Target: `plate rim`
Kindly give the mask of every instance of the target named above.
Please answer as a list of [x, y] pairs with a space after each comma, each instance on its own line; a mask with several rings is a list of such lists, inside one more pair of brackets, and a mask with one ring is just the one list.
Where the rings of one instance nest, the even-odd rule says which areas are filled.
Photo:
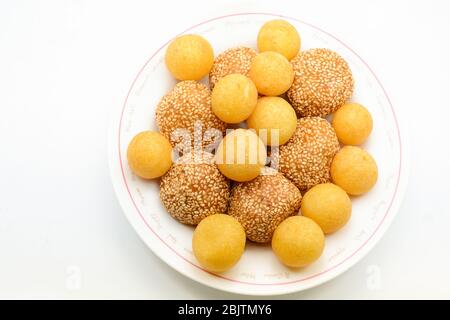
[[[404, 133], [401, 133], [398, 119], [391, 101], [383, 85], [374, 72], [361, 56], [350, 47], [332, 34], [316, 26], [302, 20], [292, 17], [279, 14], [263, 12], [239, 12], [211, 18], [191, 26], [170, 39], [154, 52], [138, 71], [130, 87], [123, 103], [120, 107], [120, 117], [114, 112], [111, 118], [111, 123], [108, 136], [109, 146], [108, 150], [110, 174], [114, 189], [122, 210], [134, 230], [155, 255], [175, 270], [194, 281], [219, 290], [246, 295], [268, 296], [285, 294], [302, 291], [322, 284], [340, 275], [356, 264], [377, 244], [388, 228], [397, 213], [405, 192], [408, 177], [405, 165]], [[181, 268], [170, 260], [165, 258], [161, 250], [156, 249], [148, 239], [148, 231], [145, 235], [139, 230], [143, 225], [139, 226], [135, 216], [131, 214], [127, 207], [131, 207], [129, 201], [123, 198], [123, 186], [119, 185], [116, 168], [118, 163], [115, 157], [121, 154], [120, 147], [120, 131], [123, 115], [130, 95], [136, 83], [143, 71], [153, 58], [176, 37], [189, 31], [199, 26], [204, 25], [210, 22], [236, 16], [246, 16], [260, 15], [293, 20], [311, 27], [329, 36], [341, 44], [361, 61], [375, 79], [382, 90], [392, 111], [399, 143], [399, 172], [395, 191], [384, 216], [369, 238], [347, 257], [337, 264], [314, 275], [293, 281], [283, 283], [265, 284], [250, 283], [225, 277], [217, 274], [212, 273], [189, 261], [168, 246], [148, 224], [142, 215], [131, 197], [133, 203], [143, 223], [152, 231], [151, 236], [159, 239], [172, 251], [183, 260], [183, 263], [187, 263], [214, 276], [213, 278], [221, 281], [211, 281], [210, 278], [197, 277], [185, 268]], [[223, 281], [239, 282], [240, 286], [224, 286], [219, 283]], [[122, 166], [122, 158], [119, 156], [120, 168], [125, 184], [125, 188], [129, 192]], [[259, 290], [263, 287], [276, 289], [271, 291]], [[315, 280], [308, 282], [303, 281], [315, 278]]]

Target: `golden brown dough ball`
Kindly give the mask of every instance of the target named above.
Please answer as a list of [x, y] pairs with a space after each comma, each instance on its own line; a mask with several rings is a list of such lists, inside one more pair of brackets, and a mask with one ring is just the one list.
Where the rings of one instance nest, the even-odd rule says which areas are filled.
[[168, 140], [164, 136], [157, 132], [153, 131], [143, 131], [135, 136], [130, 143], [127, 150], [127, 157], [130, 168], [134, 173], [142, 178], [149, 179], [160, 177], [168, 171], [172, 163], [172, 148]]
[[328, 234], [336, 231], [341, 228], [347, 223], [351, 216], [352, 205], [349, 197], [345, 191], [339, 187], [331, 183], [324, 183], [312, 187], [303, 197], [301, 205], [301, 212], [303, 216], [310, 218], [316, 222], [322, 229], [325, 234]]
[[273, 154], [273, 160], [277, 161], [281, 172], [297, 186], [301, 191], [305, 191], [317, 184], [330, 181], [330, 167], [334, 156], [338, 151], [340, 146], [333, 128], [326, 119], [318, 117], [306, 117], [298, 119], [295, 133], [287, 143], [279, 147], [279, 155]]
[[274, 51], [279, 53], [286, 57], [289, 60], [296, 56], [300, 48], [301, 40], [296, 28], [288, 22], [284, 20], [272, 20], [265, 23], [261, 28], [259, 32], [257, 41], [259, 52]]
[[255, 50], [251, 48], [243, 47], [237, 47], [235, 48], [230, 48], [218, 55], [214, 62], [214, 63], [209, 75], [209, 81], [211, 89], [213, 89], [216, 83], [223, 77], [230, 74], [240, 74], [248, 76], [252, 60], [257, 54]]
[[247, 119], [253, 111], [255, 109], [258, 98], [258, 92], [253, 82], [246, 76], [239, 74], [230, 74], [220, 79], [215, 86], [212, 92], [211, 100], [213, 112], [218, 118], [227, 123], [238, 123]]
[[277, 96], [282, 94], [288, 90], [293, 82], [294, 74], [292, 66], [284, 56], [276, 52], [270, 51], [266, 51], [258, 54], [252, 61], [251, 67], [249, 72], [249, 76], [255, 84], [257, 89], [260, 94], [268, 96]]
[[237, 263], [244, 252], [246, 240], [245, 233], [243, 228], [236, 219], [228, 215], [222, 214], [214, 214], [202, 220], [196, 228], [193, 235], [192, 246], [194, 255], [202, 266], [209, 271], [219, 273], [227, 271]]
[[208, 152], [186, 154], [177, 160], [169, 171], [162, 177], [160, 187], [160, 197], [162, 202], [169, 214], [180, 222], [185, 224], [196, 225], [203, 219], [209, 215], [221, 213], [226, 213], [228, 205], [229, 193], [229, 182], [219, 171], [214, 163], [214, 156]]
[[236, 129], [226, 135], [219, 145], [216, 152], [216, 163], [221, 173], [231, 180], [240, 182], [249, 181], [257, 177], [265, 164], [267, 156], [266, 148], [263, 142], [253, 131], [245, 129]]
[[[251, 115], [247, 120], [248, 127], [256, 130], [256, 131], [265, 143], [271, 146], [275, 146], [285, 144], [293, 135], [296, 129], [297, 123], [297, 119], [295, 111], [287, 101], [279, 97], [263, 97], [259, 98], [255, 109]], [[278, 137], [278, 141], [272, 141], [272, 136], [273, 134], [275, 139]], [[267, 134], [264, 134], [259, 130], [265, 130]]]
[[199, 80], [209, 73], [214, 61], [214, 55], [213, 48], [206, 39], [198, 35], [189, 35], [181, 35], [171, 42], [167, 49], [165, 56], [165, 62], [168, 69], [175, 78], [179, 80]]
[[275, 254], [281, 262], [287, 266], [296, 268], [308, 265], [317, 260], [321, 255], [323, 251], [325, 243], [325, 237], [319, 225], [309, 218], [301, 216], [294, 216], [286, 219], [278, 226], [273, 235], [272, 242], [272, 248]]
[[194, 132], [196, 123], [201, 125], [202, 136], [198, 138], [203, 138], [203, 147], [212, 142], [204, 137], [205, 132], [209, 129], [218, 129], [222, 135], [225, 131], [227, 125], [222, 121], [213, 113], [211, 105], [211, 91], [204, 85], [195, 81], [183, 81], [176, 84], [174, 88], [162, 98], [157, 107], [156, 114], [156, 118], [158, 126], [162, 134], [167, 137], [173, 146], [180, 144], [185, 140], [182, 135], [177, 135], [177, 132], [186, 130], [186, 132], [192, 140], [187, 142], [194, 146]]
[[236, 218], [242, 225], [246, 232], [248, 239], [255, 242], [264, 243], [269, 242], [275, 229], [283, 220], [292, 215], [297, 214], [301, 201], [301, 193], [292, 183], [281, 174], [272, 169], [265, 167], [265, 175], [261, 175], [251, 181], [237, 184], [232, 190], [230, 200], [228, 214]]
[[312, 49], [300, 52], [291, 62], [293, 66], [295, 74], [293, 83], [287, 93], [289, 99], [296, 112], [301, 116], [325, 116], [335, 111], [345, 103], [352, 96], [354, 82], [352, 73], [347, 63], [343, 58], [333, 51], [321, 48], [319, 49]]
[[365, 107], [357, 103], [348, 103], [339, 108], [333, 115], [332, 125], [336, 132], [338, 138], [341, 143], [348, 145], [359, 145], [365, 142], [365, 141], [369, 136], [372, 130], [373, 122], [371, 115]]
[[333, 182], [345, 190], [348, 194], [355, 195], [359, 195], [368, 192], [376, 183], [378, 176], [378, 170], [376, 162], [370, 154], [361, 148], [353, 146], [346, 146], [339, 151], [334, 158], [331, 167], [331, 174]]

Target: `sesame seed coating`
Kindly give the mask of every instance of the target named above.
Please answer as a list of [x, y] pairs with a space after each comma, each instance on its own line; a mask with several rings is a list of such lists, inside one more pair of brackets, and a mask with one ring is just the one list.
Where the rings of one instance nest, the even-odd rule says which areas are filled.
[[294, 134], [288, 142], [279, 148], [279, 154], [274, 156], [275, 161], [279, 161], [279, 170], [299, 188], [303, 192], [320, 183], [330, 182], [330, 167], [334, 156], [338, 151], [340, 146], [334, 130], [328, 121], [319, 117], [306, 117], [298, 120], [296, 130]]
[[179, 158], [169, 171], [162, 177], [160, 187], [160, 197], [169, 214], [180, 222], [185, 224], [196, 225], [204, 218], [213, 214], [224, 214], [227, 210], [230, 190], [229, 181], [220, 172], [214, 163], [214, 156], [206, 152], [194, 154], [190, 153]]
[[[196, 121], [200, 121], [203, 133], [208, 129], [217, 129], [224, 133], [227, 125], [213, 114], [211, 106], [211, 91], [204, 85], [195, 81], [183, 81], [176, 84], [174, 88], [162, 98], [157, 107], [156, 114], [156, 118], [158, 126], [162, 134], [167, 137], [174, 147], [178, 142], [171, 139], [171, 134], [177, 129], [187, 129], [191, 134], [191, 142], [193, 141], [194, 125]], [[204, 140], [202, 144], [207, 145], [210, 141]]]
[[214, 62], [214, 63], [209, 75], [209, 83], [212, 90], [218, 80], [227, 75], [232, 74], [241, 74], [247, 76], [249, 72], [251, 64], [252, 59], [256, 56], [256, 51], [253, 49], [245, 47], [238, 47], [229, 49], [218, 55]]
[[261, 175], [251, 181], [237, 184], [231, 192], [228, 214], [234, 217], [241, 223], [245, 230], [248, 239], [255, 242], [264, 243], [271, 241], [273, 233], [276, 228], [282, 221], [288, 217], [296, 214], [300, 207], [301, 201], [301, 194], [294, 184], [287, 179], [281, 174], [270, 168], [265, 167], [265, 170], [272, 170], [271, 174]]
[[343, 58], [333, 51], [326, 49], [319, 48], [300, 52], [295, 58], [291, 60], [294, 70], [294, 81], [287, 93], [288, 97], [297, 113], [301, 116], [325, 116], [335, 111], [347, 101], [352, 96], [354, 83], [351, 71], [347, 63]]

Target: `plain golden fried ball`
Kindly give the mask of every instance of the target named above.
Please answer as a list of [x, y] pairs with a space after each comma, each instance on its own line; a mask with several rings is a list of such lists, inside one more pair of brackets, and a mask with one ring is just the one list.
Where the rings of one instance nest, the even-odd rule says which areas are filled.
[[265, 165], [267, 157], [267, 153], [266, 148], [263, 142], [254, 131], [246, 129], [236, 129], [226, 135], [217, 148], [215, 156], [215, 160], [220, 172], [228, 178], [235, 181], [242, 182], [249, 181], [255, 178], [259, 175], [261, 170]]
[[175, 78], [179, 80], [199, 80], [208, 74], [214, 62], [214, 54], [213, 49], [207, 40], [200, 36], [190, 34], [180, 36], [171, 42], [167, 49], [165, 56], [165, 62], [168, 69]]
[[278, 19], [266, 22], [261, 28], [258, 34], [257, 42], [259, 51], [261, 52], [270, 51], [278, 52], [290, 60], [296, 56], [300, 49], [301, 41], [299, 34], [294, 26], [285, 20]]
[[270, 51], [259, 53], [252, 61], [249, 76], [255, 84], [258, 91], [261, 95], [272, 96], [277, 96], [282, 94], [290, 88], [294, 78], [294, 73], [293, 68], [289, 61], [282, 55], [276, 52]]
[[232, 190], [230, 200], [228, 214], [234, 217], [241, 223], [245, 230], [248, 239], [255, 242], [263, 243], [270, 242], [273, 233], [277, 226], [285, 219], [290, 216], [295, 215], [300, 207], [301, 199], [301, 193], [292, 183], [281, 174], [272, 169], [265, 167], [265, 174], [259, 176], [251, 181], [237, 184]]
[[287, 143], [279, 147], [279, 154], [274, 154], [273, 158], [278, 164], [280, 171], [298, 187], [303, 192], [320, 183], [330, 182], [330, 168], [333, 158], [338, 151], [340, 146], [334, 130], [327, 120], [319, 117], [306, 117], [298, 119], [295, 133]]
[[211, 70], [209, 74], [209, 83], [212, 90], [216, 83], [222, 78], [227, 75], [232, 74], [241, 74], [247, 76], [249, 75], [250, 68], [252, 60], [257, 54], [255, 50], [251, 48], [240, 46], [242, 47], [237, 47], [228, 49], [217, 56], [215, 60]]
[[295, 74], [293, 83], [287, 93], [287, 95], [293, 107], [300, 116], [325, 116], [335, 111], [345, 103], [351, 96], [353, 92], [354, 82], [351, 70], [346, 61], [334, 51], [327, 49], [319, 48], [302, 51], [291, 61]]
[[226, 213], [228, 205], [229, 193], [230, 193], [229, 182], [220, 172], [214, 164], [214, 156], [206, 152], [185, 154], [175, 162], [171, 169], [162, 177], [160, 187], [160, 197], [162, 202], [169, 214], [180, 222], [185, 224], [194, 225], [198, 224], [201, 220], [208, 216], [213, 214]]
[[338, 138], [340, 142], [346, 145], [359, 145], [365, 142], [372, 130], [373, 122], [370, 112], [363, 106], [357, 103], [348, 103], [339, 108], [333, 115], [332, 125], [336, 132]]
[[331, 174], [333, 182], [351, 195], [360, 195], [369, 191], [376, 183], [378, 176], [378, 170], [377, 165], [373, 157], [367, 152], [361, 148], [354, 146], [345, 146], [337, 153], [333, 160], [331, 167]]
[[345, 191], [336, 185], [329, 183], [324, 183], [312, 187], [309, 191], [304, 194], [301, 205], [301, 214], [306, 217], [310, 218], [316, 222], [321, 228], [325, 234], [333, 233], [343, 227], [349, 220], [351, 216], [352, 206], [350, 198]]
[[157, 178], [165, 174], [171, 166], [172, 162], [172, 147], [166, 137], [155, 131], [143, 131], [135, 136], [128, 145], [127, 156], [128, 163], [132, 171], [141, 178], [148, 179], [152, 179]]
[[[222, 121], [213, 113], [211, 105], [211, 93], [208, 87], [195, 81], [181, 81], [175, 85], [175, 87], [160, 100], [156, 110], [156, 118], [158, 126], [162, 134], [167, 137], [173, 146], [182, 143], [184, 135], [181, 133], [186, 132], [190, 138], [190, 142], [193, 146], [194, 138], [194, 130], [196, 127], [196, 123], [201, 125], [202, 134], [202, 138], [207, 130], [217, 129], [221, 134], [225, 134], [226, 124]], [[207, 145], [210, 141], [207, 139], [203, 139], [203, 145]]]
[[280, 97], [259, 97], [255, 110], [247, 120], [248, 127], [255, 130], [266, 144], [272, 146], [276, 146], [284, 144], [290, 139], [296, 130], [297, 122], [297, 117], [295, 112], [291, 105], [287, 101]]
[[192, 243], [193, 253], [201, 265], [203, 267], [209, 271], [219, 273], [227, 271], [235, 265], [239, 260], [244, 252], [246, 240], [244, 229], [237, 220], [230, 216], [225, 214], [215, 214], [209, 216], [201, 221], [196, 228], [193, 235]]
[[322, 254], [325, 244], [325, 237], [320, 226], [311, 219], [303, 216], [292, 216], [283, 221], [276, 229], [273, 235], [272, 242], [272, 247], [273, 251], [280, 261], [287, 266], [295, 268], [307, 266], [317, 260]]
[[215, 115], [224, 122], [234, 124], [239, 123], [247, 119], [252, 113], [256, 106], [258, 98], [258, 92], [253, 82], [246, 76], [239, 74], [230, 74], [220, 79], [215, 86], [212, 92], [211, 99], [212, 109]]

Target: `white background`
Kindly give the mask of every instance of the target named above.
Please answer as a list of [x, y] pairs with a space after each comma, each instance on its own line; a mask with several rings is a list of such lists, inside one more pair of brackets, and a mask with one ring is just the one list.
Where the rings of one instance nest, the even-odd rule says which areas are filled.
[[450, 32], [450, 1], [233, 1], [12, 1], [0, 0], [0, 298], [174, 298], [181, 299], [242, 297], [210, 289], [185, 278], [168, 267], [149, 251], [127, 222], [117, 202], [110, 182], [107, 155], [107, 137], [110, 120], [121, 104], [138, 70], [156, 49], [173, 36], [196, 23], [221, 15], [240, 12], [268, 12], [289, 15], [321, 27], [348, 44], [368, 62], [386, 88], [399, 117], [411, 150], [409, 158], [411, 170], [408, 189], [401, 209], [390, 228], [376, 247], [357, 265], [341, 276], [319, 287], [303, 292], [281, 297], [299, 299], [340, 298], [450, 298], [450, 156], [449, 152]]

